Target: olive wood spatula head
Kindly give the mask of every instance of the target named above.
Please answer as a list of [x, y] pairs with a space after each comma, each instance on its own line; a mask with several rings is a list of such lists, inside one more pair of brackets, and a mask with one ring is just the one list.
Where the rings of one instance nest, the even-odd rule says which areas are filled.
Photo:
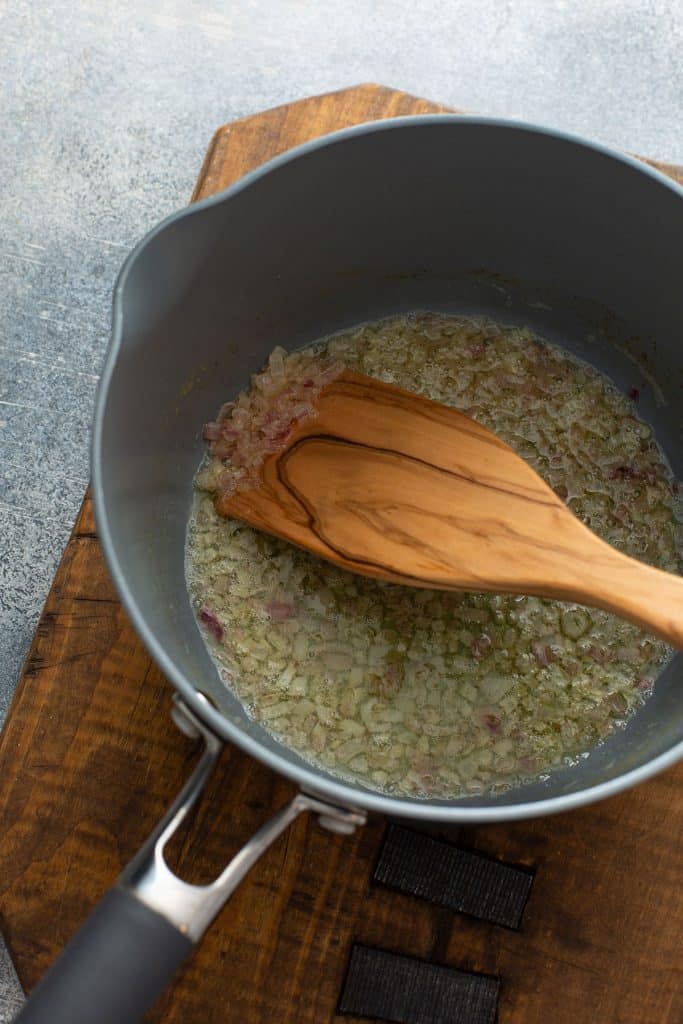
[[606, 544], [577, 519], [532, 468], [492, 432], [460, 412], [397, 387], [347, 370], [323, 388], [316, 402], [317, 416], [297, 425], [282, 451], [269, 455], [261, 466], [259, 487], [215, 498], [219, 514], [235, 517], [354, 572], [412, 586], [443, 589], [521, 593], [576, 602], [605, 609], [635, 623], [683, 649], [683, 579], [634, 560]]

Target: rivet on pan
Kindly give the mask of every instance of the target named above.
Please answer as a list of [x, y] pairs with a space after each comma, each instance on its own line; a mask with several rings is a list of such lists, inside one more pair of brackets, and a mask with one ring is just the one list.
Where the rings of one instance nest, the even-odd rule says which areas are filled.
[[331, 832], [342, 835], [350, 835], [354, 833], [356, 829], [356, 825], [351, 821], [339, 819], [325, 814], [318, 815], [318, 823], [325, 829]]
[[171, 711], [171, 717], [175, 724], [182, 733], [191, 739], [195, 739], [199, 737], [200, 733], [195, 724], [187, 713], [184, 705], [179, 701], [174, 701]]

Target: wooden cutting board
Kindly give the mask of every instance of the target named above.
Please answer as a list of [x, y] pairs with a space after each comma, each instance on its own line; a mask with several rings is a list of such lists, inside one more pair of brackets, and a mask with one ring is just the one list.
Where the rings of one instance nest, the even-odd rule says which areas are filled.
[[[683, 832], [683, 768], [682, 764], [630, 792], [598, 805], [546, 820], [466, 829], [429, 829], [430, 834], [536, 872], [520, 930], [504, 928], [380, 885], [372, 879], [387, 825], [377, 818], [351, 838], [333, 837], [303, 818], [268, 851], [212, 927], [202, 946], [148, 1018], [173, 1024], [320, 1024], [361, 1019], [336, 1013], [353, 942], [500, 978], [499, 1024], [679, 1024], [683, 1017], [683, 866], [679, 848]], [[25, 988], [32, 987], [147, 834], [181, 785], [196, 755], [196, 747], [178, 733], [168, 717], [172, 690], [149, 660], [119, 604], [99, 549], [90, 499], [87, 495], [42, 615], [0, 745], [0, 922]], [[194, 194], [195, 200], [226, 186], [255, 165], [296, 144], [352, 123], [412, 113], [441, 112], [446, 108], [378, 86], [368, 85], [294, 103], [220, 128], [211, 143]], [[177, 865], [188, 880], [205, 881], [214, 876], [240, 844], [291, 795], [293, 786], [235, 749], [228, 749], [190, 830], [174, 851]], [[681, 169], [659, 166], [683, 183]]]

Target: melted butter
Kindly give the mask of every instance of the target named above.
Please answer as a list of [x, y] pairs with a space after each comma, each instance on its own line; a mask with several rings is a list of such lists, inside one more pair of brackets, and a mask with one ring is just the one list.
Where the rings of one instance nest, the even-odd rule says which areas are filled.
[[[207, 633], [207, 642], [222, 677], [264, 727], [304, 757], [340, 775], [392, 794], [443, 798], [499, 791], [578, 759], [622, 724], [647, 696], [669, 653], [664, 644], [605, 612], [529, 597], [420, 591], [353, 576], [284, 543], [215, 513], [210, 497], [199, 493], [188, 534], [188, 580], [195, 607], [209, 609], [220, 623], [221, 641]], [[287, 358], [299, 373], [303, 362], [338, 360], [348, 367], [457, 407], [499, 434], [550, 484], [577, 516], [616, 548], [668, 571], [680, 572], [681, 531], [671, 475], [649, 427], [603, 375], [525, 330], [460, 318], [418, 314], [359, 327]]]

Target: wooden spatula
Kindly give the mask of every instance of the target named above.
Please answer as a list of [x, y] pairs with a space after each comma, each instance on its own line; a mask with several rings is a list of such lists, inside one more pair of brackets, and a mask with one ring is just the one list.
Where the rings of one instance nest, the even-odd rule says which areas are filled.
[[269, 456], [262, 466], [260, 487], [216, 499], [217, 510], [285, 539], [351, 571], [394, 582], [430, 588], [521, 593], [574, 601], [615, 612], [683, 649], [683, 578], [650, 567], [616, 551], [583, 525], [530, 466], [492, 432], [457, 411], [404, 390], [346, 370], [323, 389], [315, 405], [319, 415], [296, 428], [283, 451]]

